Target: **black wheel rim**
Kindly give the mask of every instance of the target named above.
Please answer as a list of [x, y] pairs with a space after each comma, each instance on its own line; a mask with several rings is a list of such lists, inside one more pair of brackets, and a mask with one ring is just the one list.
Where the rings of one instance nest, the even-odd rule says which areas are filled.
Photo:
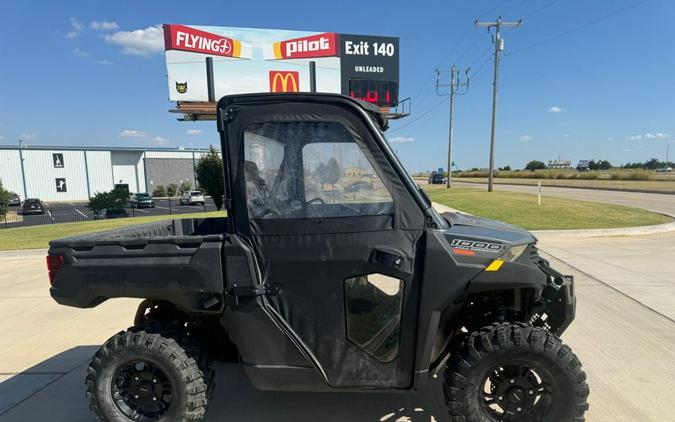
[[516, 363], [495, 367], [489, 372], [481, 385], [480, 398], [482, 409], [486, 417], [492, 421], [542, 421], [549, 412], [551, 406], [553, 390], [550, 382], [541, 371], [526, 364]]
[[113, 401], [121, 412], [128, 418], [134, 421], [143, 421], [156, 420], [167, 414], [171, 405], [172, 393], [172, 386], [167, 376], [157, 365], [147, 360], [134, 360], [121, 365], [116, 371], [113, 377], [111, 391]]

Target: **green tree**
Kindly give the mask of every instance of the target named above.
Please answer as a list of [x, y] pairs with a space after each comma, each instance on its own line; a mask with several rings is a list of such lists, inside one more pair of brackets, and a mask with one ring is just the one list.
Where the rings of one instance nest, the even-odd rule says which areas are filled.
[[87, 207], [96, 214], [104, 211], [108, 209], [122, 209], [128, 206], [129, 200], [129, 195], [127, 189], [119, 187], [115, 187], [112, 191], [96, 193], [89, 201]]
[[178, 185], [174, 183], [170, 183], [166, 188], [166, 192], [167, 196], [172, 197], [177, 195], [179, 187]]
[[545, 163], [541, 161], [535, 160], [531, 160], [533, 161], [528, 162], [525, 168], [525, 170], [536, 171], [534, 170], [546, 169], [547, 167]]
[[6, 217], [7, 212], [9, 204], [10, 196], [10, 192], [6, 190], [3, 186], [1, 179], [0, 182], [0, 220], [4, 220]]
[[183, 181], [182, 181], [178, 189], [179, 194], [181, 195], [192, 190], [192, 184], [190, 181], [186, 180], [185, 180]]
[[158, 197], [165, 197], [167, 196], [166, 189], [163, 185], [158, 185], [154, 187], [153, 192], [153, 196]]
[[333, 185], [339, 180], [342, 174], [342, 170], [339, 164], [335, 158], [331, 158], [325, 166], [319, 166], [317, 170], [319, 173], [320, 180], [322, 184], [327, 183]]
[[222, 209], [224, 192], [224, 173], [223, 160], [211, 145], [208, 153], [201, 157], [195, 169], [198, 185], [204, 190], [207, 195], [211, 196], [218, 210]]

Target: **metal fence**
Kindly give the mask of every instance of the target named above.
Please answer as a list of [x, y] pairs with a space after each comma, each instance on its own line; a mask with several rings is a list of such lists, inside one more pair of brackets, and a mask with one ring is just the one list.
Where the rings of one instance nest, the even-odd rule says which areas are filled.
[[23, 213], [21, 206], [10, 206], [6, 215], [0, 217], [0, 229], [28, 226], [88, 221], [110, 218], [126, 218], [206, 212], [213, 211], [217, 209], [212, 200], [207, 197], [204, 204], [194, 205], [182, 205], [178, 198], [154, 198], [155, 206], [147, 208], [126, 207], [123, 214], [105, 216], [105, 213], [97, 215], [87, 208], [87, 202], [80, 202], [44, 203], [44, 213]]

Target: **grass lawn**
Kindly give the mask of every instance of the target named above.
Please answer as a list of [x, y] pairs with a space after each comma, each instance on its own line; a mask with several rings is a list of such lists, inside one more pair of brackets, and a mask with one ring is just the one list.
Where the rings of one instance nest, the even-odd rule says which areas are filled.
[[162, 220], [177, 218], [201, 218], [225, 216], [225, 211], [213, 211], [211, 212], [167, 215], [91, 221], [70, 223], [49, 224], [5, 229], [0, 229], [0, 251], [5, 250], [34, 249], [47, 248], [50, 240], [87, 233]]
[[503, 221], [523, 227], [530, 230], [546, 230], [614, 228], [652, 225], [671, 222], [671, 218], [663, 215], [636, 208], [606, 204], [548, 197], [543, 197], [541, 206], [537, 206], [537, 196], [529, 194], [497, 191], [491, 193], [469, 188], [456, 188], [447, 189], [443, 186], [433, 185], [422, 185], [432, 201], [475, 215]]
[[[537, 181], [541, 181], [542, 186], [551, 186], [587, 188], [600, 188], [620, 190], [629, 190], [662, 191], [675, 192], [675, 181], [658, 180], [644, 181], [622, 180], [606, 180], [602, 179], [590, 180], [564, 179], [536, 179], [514, 178], [500, 178], [498, 177], [493, 180], [497, 184], [510, 184], [537, 185]], [[471, 177], [463, 178], [453, 177], [453, 180], [459, 182], [474, 182], [487, 183], [487, 178], [475, 178]]]

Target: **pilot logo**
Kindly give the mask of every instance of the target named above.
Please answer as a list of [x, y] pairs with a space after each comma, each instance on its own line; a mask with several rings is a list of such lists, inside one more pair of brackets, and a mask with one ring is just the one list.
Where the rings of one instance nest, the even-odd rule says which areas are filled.
[[53, 162], [54, 168], [63, 168], [64, 166], [64, 164], [63, 153], [54, 153], [53, 156]]
[[181, 94], [187, 93], [188, 85], [187, 81], [185, 82], [177, 82], [175, 83], [176, 87], [176, 91]]
[[66, 179], [64, 178], [57, 178], [55, 179], [56, 185], [56, 191], [59, 192], [67, 192]]
[[270, 71], [269, 74], [270, 88], [270, 92], [274, 93], [291, 92], [299, 92], [299, 71]]

